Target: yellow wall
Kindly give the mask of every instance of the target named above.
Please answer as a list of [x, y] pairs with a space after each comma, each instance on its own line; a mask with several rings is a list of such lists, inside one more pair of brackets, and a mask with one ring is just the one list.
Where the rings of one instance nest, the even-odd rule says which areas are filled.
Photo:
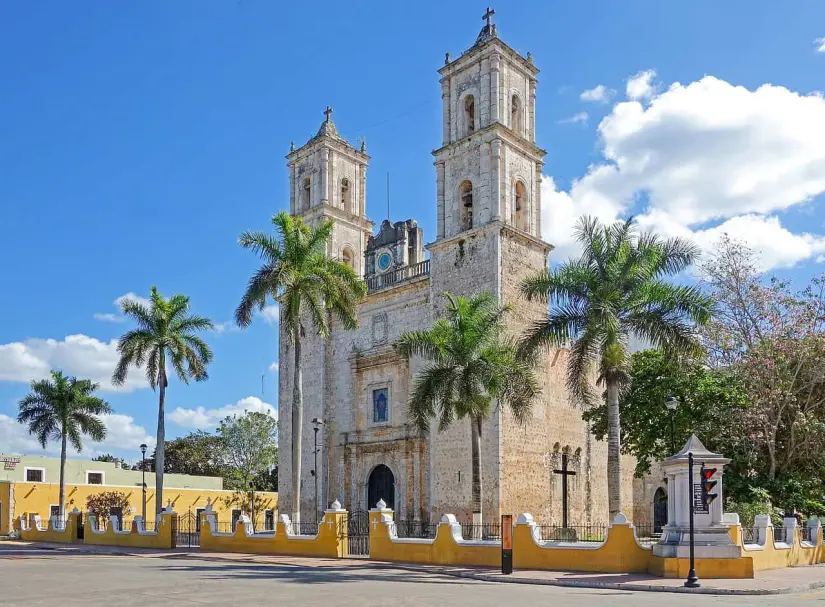
[[647, 572], [652, 551], [638, 545], [632, 525], [614, 523], [608, 530], [605, 542], [593, 548], [550, 545], [539, 545], [536, 536], [537, 531], [532, 524], [524, 523], [515, 525], [513, 545], [514, 568], [598, 572], [613, 572], [628, 573]]
[[219, 534], [214, 532], [209, 521], [214, 522], [214, 518], [203, 514], [200, 530], [200, 546], [201, 550], [263, 554], [341, 558], [347, 555], [346, 539], [340, 537], [339, 529], [346, 515], [345, 510], [336, 512], [326, 512], [317, 536], [288, 537], [285, 523], [279, 520], [274, 533], [248, 536], [246, 532], [246, 525], [239, 521], [233, 534]]
[[118, 546], [141, 548], [170, 549], [175, 547], [173, 531], [173, 519], [178, 515], [166, 512], [161, 515], [161, 519], [156, 532], [145, 533], [138, 533], [137, 523], [133, 522], [130, 530], [119, 532], [115, 530], [111, 522], [107, 520], [102, 530], [96, 531], [93, 519], [89, 520], [85, 526], [84, 533], [84, 544], [91, 545]]
[[10, 483], [0, 483], [0, 535], [8, 535], [13, 527], [14, 513], [11, 509], [10, 498]]
[[19, 531], [21, 539], [25, 541], [35, 541], [59, 543], [81, 543], [77, 536], [77, 514], [70, 514], [67, 518], [65, 528], [61, 530], [54, 530], [51, 520], [41, 520], [41, 524], [46, 526], [46, 529], [42, 531], [28, 519], [18, 520], [15, 523], [15, 528]]
[[[241, 504], [233, 491], [219, 490], [164, 488], [163, 497], [164, 503], [171, 499], [172, 509], [182, 517], [191, 512], [194, 517], [197, 508], [205, 508], [210, 498], [218, 521], [231, 521], [231, 508], [240, 508]], [[23, 514], [39, 514], [44, 522], [49, 519], [50, 513], [50, 505], [58, 505], [59, 493], [59, 483], [39, 483], [14, 482], [0, 484], [0, 501], [4, 510], [11, 500], [7, 496], [3, 502], [3, 488], [13, 491], [14, 511], [11, 516], [16, 520]], [[128, 519], [141, 514], [142, 493], [140, 488], [132, 486], [80, 485], [67, 484], [65, 488], [66, 500], [65, 510], [67, 514], [75, 508], [82, 512], [86, 512], [86, 497], [106, 491], [120, 491], [127, 495], [132, 512], [124, 514]], [[277, 519], [278, 494], [273, 492], [255, 492], [255, 518], [257, 527], [263, 527], [265, 509], [273, 509], [273, 514]], [[155, 488], [147, 487], [147, 520], [154, 520]], [[2, 513], [3, 520], [7, 520], [6, 513]], [[235, 503], [227, 506], [227, 500]]]
[[452, 517], [451, 522], [441, 522], [438, 526], [436, 538], [432, 540], [400, 540], [390, 537], [388, 522], [392, 522], [392, 511], [379, 512], [370, 512], [370, 558], [376, 560], [430, 564], [479, 566], [496, 567], [501, 566], [501, 545], [497, 542], [465, 542], [455, 537], [454, 532], [457, 528], [460, 538], [460, 528]]

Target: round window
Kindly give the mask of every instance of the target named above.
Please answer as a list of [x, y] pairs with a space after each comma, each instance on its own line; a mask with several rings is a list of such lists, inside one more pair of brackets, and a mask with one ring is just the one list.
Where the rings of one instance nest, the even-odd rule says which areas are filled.
[[390, 266], [392, 262], [392, 258], [390, 253], [385, 250], [380, 253], [377, 259], [377, 263], [379, 271], [386, 271]]

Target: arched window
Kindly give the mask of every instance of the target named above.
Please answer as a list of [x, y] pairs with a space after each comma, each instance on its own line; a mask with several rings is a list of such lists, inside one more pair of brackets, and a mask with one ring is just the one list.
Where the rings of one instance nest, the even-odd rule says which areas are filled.
[[340, 204], [343, 209], [351, 211], [351, 197], [350, 184], [348, 179], [345, 177], [341, 180], [340, 195]]
[[470, 135], [475, 131], [475, 116], [474, 99], [473, 95], [467, 95], [464, 99], [464, 114], [465, 136]]
[[459, 190], [460, 204], [461, 230], [467, 230], [473, 228], [473, 188], [472, 183], [468, 180], [466, 180], [461, 183]]
[[510, 123], [511, 129], [519, 133], [522, 131], [522, 108], [520, 100], [518, 96], [514, 94], [511, 100], [511, 119]]
[[345, 247], [342, 252], [342, 260], [344, 264], [353, 269], [355, 269], [355, 264], [354, 266], [355, 261], [353, 252], [351, 248]]
[[514, 220], [513, 222], [516, 228], [525, 231], [529, 231], [528, 218], [528, 207], [526, 187], [523, 182], [517, 180], [514, 190]]
[[303, 182], [302, 195], [302, 209], [307, 211], [310, 207], [311, 181], [309, 177], [306, 177]]

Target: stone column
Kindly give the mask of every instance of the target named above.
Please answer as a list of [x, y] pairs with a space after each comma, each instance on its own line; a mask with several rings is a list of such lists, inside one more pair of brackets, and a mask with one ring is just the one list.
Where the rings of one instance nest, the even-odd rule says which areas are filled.
[[444, 77], [441, 81], [442, 89], [443, 123], [443, 141], [442, 145], [446, 145], [450, 142], [451, 124], [451, 106], [450, 81], [448, 77]]
[[[354, 177], [353, 182], [351, 185], [352, 190], [351, 194], [351, 208], [345, 210], [361, 217], [360, 210], [360, 177], [361, 167], [357, 162], [354, 168]], [[363, 247], [361, 247], [360, 252], [363, 253]]]
[[490, 71], [490, 62], [487, 56], [480, 63], [480, 104], [479, 125], [482, 128], [490, 124]]
[[290, 214], [297, 214], [296, 203], [296, 198], [297, 194], [296, 189], [295, 172], [295, 165], [293, 164], [289, 166], [290, 176]]
[[330, 164], [329, 151], [326, 150], [321, 152], [321, 163], [319, 197], [320, 203], [329, 203], [329, 166]]
[[489, 223], [491, 219], [495, 214], [491, 193], [491, 176], [490, 165], [491, 145], [488, 141], [481, 144], [479, 152], [480, 153], [479, 206], [479, 216], [480, 224], [484, 224]]
[[343, 209], [343, 201], [339, 200], [337, 205], [335, 205], [336, 195], [335, 191], [337, 188], [336, 184], [334, 154], [331, 148], [328, 152], [328, 182], [327, 197], [330, 203]]
[[500, 62], [501, 56], [497, 53], [490, 55], [490, 122], [500, 121], [499, 94], [500, 96]]
[[535, 113], [536, 91], [536, 82], [535, 78], [530, 78], [529, 83], [529, 135], [529, 140], [535, 143]]
[[490, 181], [491, 185], [491, 204], [492, 220], [497, 221], [501, 219], [502, 207], [501, 185], [502, 173], [502, 141], [499, 139], [494, 139], [491, 143], [491, 165], [490, 167], [491, 177]]
[[445, 163], [442, 161], [436, 163], [437, 181], [437, 238], [444, 238], [445, 234]]
[[450, 95], [449, 99], [450, 129], [451, 137], [449, 141], [455, 141], [459, 138], [458, 127], [459, 121], [456, 113], [461, 110], [457, 105], [457, 92], [455, 88], [450, 86], [449, 91]]
[[531, 206], [534, 214], [534, 219], [533, 223], [534, 227], [533, 235], [541, 239], [541, 193], [542, 175], [543, 163], [540, 161], [536, 162], [535, 177], [535, 183], [534, 204]]
[[[362, 164], [364, 165], [360, 165], [360, 173], [359, 171], [360, 179], [359, 192], [360, 196], [359, 215], [361, 217], [366, 217], [366, 189], [365, 185], [366, 175], [366, 164]], [[363, 254], [363, 251], [360, 251], [359, 254]]]

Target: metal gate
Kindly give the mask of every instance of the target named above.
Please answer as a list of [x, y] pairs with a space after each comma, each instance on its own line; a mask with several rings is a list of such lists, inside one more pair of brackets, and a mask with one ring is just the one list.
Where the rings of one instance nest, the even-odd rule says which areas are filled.
[[663, 503], [654, 503], [653, 507], [654, 515], [654, 534], [658, 534], [662, 533], [662, 528], [668, 523], [667, 502]]
[[342, 519], [340, 525], [340, 537], [347, 540], [347, 555], [353, 557], [365, 557], [369, 556], [370, 545], [369, 530], [369, 513], [366, 511], [353, 511]]
[[77, 540], [84, 540], [85, 534], [84, 517], [82, 513], [79, 513], [77, 517]]
[[200, 522], [196, 513], [190, 510], [178, 516], [177, 523], [177, 528], [172, 530], [175, 538], [175, 546], [178, 548], [191, 548], [200, 546]]

